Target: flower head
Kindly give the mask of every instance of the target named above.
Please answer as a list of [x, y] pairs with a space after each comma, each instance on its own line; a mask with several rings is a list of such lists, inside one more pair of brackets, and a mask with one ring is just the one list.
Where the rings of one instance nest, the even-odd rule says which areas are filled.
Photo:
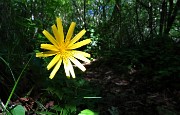
[[90, 39], [86, 39], [79, 42], [76, 42], [85, 34], [86, 30], [85, 29], [81, 30], [77, 35], [72, 38], [73, 33], [76, 23], [74, 22], [72, 22], [70, 26], [66, 36], [64, 40], [64, 37], [63, 28], [61, 19], [59, 18], [56, 19], [57, 23], [57, 27], [55, 24], [52, 26], [52, 30], [54, 35], [53, 37], [49, 32], [45, 30], [42, 32], [51, 43], [52, 44], [41, 44], [41, 49], [50, 50], [44, 52], [36, 53], [36, 57], [45, 57], [54, 56], [54, 57], [47, 66], [48, 71], [49, 70], [53, 67], [54, 67], [49, 77], [51, 79], [53, 78], [59, 69], [62, 63], [63, 63], [66, 76], [69, 77], [70, 77], [70, 73], [72, 77], [75, 78], [75, 75], [74, 70], [72, 64], [73, 63], [80, 69], [83, 71], [87, 70], [86, 69], [77, 59], [82, 60], [80, 61], [88, 62], [89, 64], [90, 60], [86, 57], [90, 57], [90, 53], [89, 55], [88, 53], [76, 50], [75, 49], [79, 48], [85, 45], [90, 43], [91, 41]]

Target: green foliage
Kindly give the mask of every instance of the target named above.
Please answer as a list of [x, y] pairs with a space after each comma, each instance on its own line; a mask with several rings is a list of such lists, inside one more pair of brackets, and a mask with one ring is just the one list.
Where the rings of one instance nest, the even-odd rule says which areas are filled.
[[99, 95], [99, 89], [98, 89], [95, 87], [94, 87], [86, 81], [81, 78], [71, 79], [66, 79], [66, 77], [62, 77], [60, 78], [56, 78], [50, 81], [48, 81], [48, 87], [44, 90], [48, 92], [48, 94], [45, 94], [45, 96], [50, 94], [50, 95], [54, 96], [53, 97], [56, 101], [56, 103], [59, 103], [63, 108], [63, 106], [68, 109], [69, 105], [74, 105], [75, 108], [79, 106], [80, 105], [85, 105], [90, 108], [94, 108], [96, 103], [97, 103], [97, 100], [95, 100], [92, 102], [87, 99], [82, 98], [88, 96], [93, 97], [95, 97]]
[[[122, 73], [133, 78], [134, 79], [142, 80], [144, 79], [148, 79], [148, 82], [152, 85], [153, 83], [157, 90], [159, 88], [168, 87], [166, 86], [168, 83], [169, 88], [173, 88], [178, 89], [179, 87], [178, 83], [179, 77], [180, 66], [179, 65], [180, 59], [178, 51], [179, 47], [179, 44], [175, 44], [166, 46], [162, 45], [161, 47], [159, 43], [158, 44], [159, 46], [155, 45], [157, 44], [146, 46], [140, 46], [128, 49], [129, 48], [123, 48], [109, 52], [105, 52], [104, 54], [105, 59], [105, 63], [112, 66], [113, 70], [117, 72], [118, 73]], [[107, 63], [109, 62], [111, 62], [112, 63]]]
[[84, 109], [86, 110], [82, 110], [78, 115], [98, 115], [98, 114], [88, 109]]
[[[54, 100], [56, 104], [57, 105], [55, 105], [48, 110], [46, 110], [40, 109], [40, 110], [36, 112], [39, 113], [46, 113], [47, 111], [47, 115], [49, 112], [56, 114], [67, 115], [76, 115], [76, 113], [82, 108], [79, 108], [81, 105], [86, 106], [89, 108], [94, 108], [95, 110], [95, 106], [97, 102], [97, 101], [90, 102], [82, 98], [84, 97], [81, 97], [85, 95], [83, 95], [86, 89], [81, 89], [81, 90], [83, 93], [81, 94], [74, 94], [78, 92], [77, 91], [73, 92], [71, 88], [72, 87], [68, 87], [66, 88], [62, 88], [62, 90], [57, 90], [57, 88], [52, 89], [48, 88], [47, 90], [50, 94], [48, 95], [52, 95], [53, 98], [51, 98], [51, 100], [53, 99]], [[43, 101], [48, 101], [46, 97], [46, 96], [42, 96], [41, 99], [43, 104], [45, 102]], [[93, 94], [91, 93], [93, 92], [87, 91], [90, 92], [90, 93], [87, 94], [89, 95]], [[42, 99], [44, 99], [46, 100], [42, 100]], [[76, 88], [75, 90], [77, 90]], [[87, 90], [89, 90], [88, 88]], [[45, 93], [43, 94], [45, 95]]]
[[38, 112], [39, 111], [35, 112], [40, 115], [45, 115], [43, 114], [50, 115], [55, 115], [55, 113], [51, 112], [46, 111], [48, 112], [44, 111]]
[[22, 105], [19, 105], [15, 106], [15, 107], [11, 109], [9, 113], [6, 114], [8, 115], [25, 115], [25, 110], [23, 106]]
[[99, 53], [100, 48], [99, 45], [99, 34], [95, 33], [95, 29], [92, 27], [93, 28], [89, 28], [87, 31], [89, 32], [86, 32], [90, 35], [87, 37], [91, 38], [92, 42], [91, 41], [90, 45], [88, 45], [86, 50], [84, 51], [90, 52], [91, 56], [91, 58], [97, 58]]
[[54, 115], [58, 115], [56, 114], [60, 115], [58, 114], [63, 115], [75, 115], [76, 111], [76, 107], [71, 105], [70, 106], [66, 105], [65, 107], [61, 107], [58, 105], [53, 105], [55, 106], [51, 107], [49, 111], [45, 110], [47, 111], [36, 111], [36, 113], [41, 114]]

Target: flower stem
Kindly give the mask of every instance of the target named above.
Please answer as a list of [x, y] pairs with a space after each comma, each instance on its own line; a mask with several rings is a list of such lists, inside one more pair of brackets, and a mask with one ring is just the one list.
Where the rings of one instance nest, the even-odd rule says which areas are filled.
[[33, 56], [32, 54], [31, 58], [30, 58], [21, 72], [18, 78], [15, 83], [13, 88], [11, 92], [5, 105], [5, 108], [7, 108], [7, 106], [12, 96], [13, 95], [19, 81], [22, 75], [26, 68]]

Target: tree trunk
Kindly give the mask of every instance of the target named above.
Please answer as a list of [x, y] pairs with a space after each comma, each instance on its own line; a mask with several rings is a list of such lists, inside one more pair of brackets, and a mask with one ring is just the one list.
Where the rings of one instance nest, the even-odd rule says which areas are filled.
[[164, 32], [164, 35], [169, 35], [170, 30], [174, 22], [178, 12], [179, 9], [180, 11], [180, 0], [178, 0], [176, 3], [173, 11], [172, 14], [168, 14], [171, 15], [168, 19], [167, 24], [167, 26]]
[[165, 5], [166, 7], [165, 3], [166, 5], [166, 0], [163, 0], [161, 9], [160, 14], [160, 26], [159, 24], [160, 28], [159, 31], [159, 35], [162, 36], [164, 28], [164, 25], [165, 19], [164, 19], [166, 12], [165, 8], [166, 10]]
[[151, 40], [153, 37], [153, 17], [152, 4], [152, 0], [150, 0], [149, 5], [149, 11], [148, 9], [149, 13], [149, 21], [150, 35]]
[[139, 35], [141, 38], [141, 42], [143, 39], [144, 38], [142, 33], [141, 30], [139, 22], [138, 8], [138, 4], [137, 1], [139, 0], [136, 0], [135, 10], [136, 14], [136, 22]]

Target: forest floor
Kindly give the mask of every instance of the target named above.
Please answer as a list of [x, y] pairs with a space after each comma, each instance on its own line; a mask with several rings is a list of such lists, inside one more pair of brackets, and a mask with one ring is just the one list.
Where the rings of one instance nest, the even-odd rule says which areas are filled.
[[[101, 115], [146, 115], [179, 115], [180, 113], [180, 90], [175, 89], [168, 84], [164, 84], [154, 83], [154, 82], [151, 78], [143, 77], [141, 76], [141, 72], [140, 70], [132, 69], [134, 68], [129, 69], [129, 72], [125, 73], [119, 71], [118, 64], [116, 59], [107, 60], [101, 59], [97, 60], [96, 60], [91, 64], [86, 66], [87, 70], [85, 77], [85, 79], [89, 81], [93, 84], [101, 87], [101, 92], [102, 100], [98, 103], [98, 107]], [[137, 77], [140, 76], [141, 80]]]
[[[180, 44], [178, 47], [172, 48], [166, 50], [162, 48], [163, 50], [153, 47], [149, 49], [130, 49], [115, 53], [109, 54], [103, 58], [97, 59], [88, 64], [85, 64], [86, 68], [87, 69], [85, 73], [81, 74], [84, 79], [88, 81], [89, 85], [94, 90], [100, 91], [99, 95], [94, 95], [103, 98], [93, 100], [89, 100], [96, 103], [95, 108], [87, 108], [91, 110], [96, 111], [100, 113], [99, 115], [180, 115], [180, 72], [180, 57], [179, 52]], [[20, 101], [26, 104], [28, 103], [28, 107], [29, 109], [27, 113], [30, 115], [35, 111], [30, 111], [32, 108], [36, 110], [36, 105], [34, 100], [38, 100], [40, 92], [36, 91], [34, 94], [35, 96], [27, 100], [26, 98], [20, 98]], [[57, 101], [52, 97], [50, 97], [50, 102], [46, 103], [46, 101], [44, 105], [54, 105], [51, 100]], [[77, 110], [78, 112], [84, 109], [84, 108], [78, 105]], [[22, 82], [24, 87], [29, 85], [23, 84], [28, 82]], [[43, 99], [49, 99], [44, 95]], [[22, 91], [26, 91], [25, 89], [21, 87]], [[42, 94], [46, 93], [43, 90]], [[15, 104], [20, 102], [16, 101]], [[57, 90], [60, 92], [63, 90]], [[83, 104], [87, 104], [85, 101]], [[29, 82], [26, 78], [25, 80]]]

